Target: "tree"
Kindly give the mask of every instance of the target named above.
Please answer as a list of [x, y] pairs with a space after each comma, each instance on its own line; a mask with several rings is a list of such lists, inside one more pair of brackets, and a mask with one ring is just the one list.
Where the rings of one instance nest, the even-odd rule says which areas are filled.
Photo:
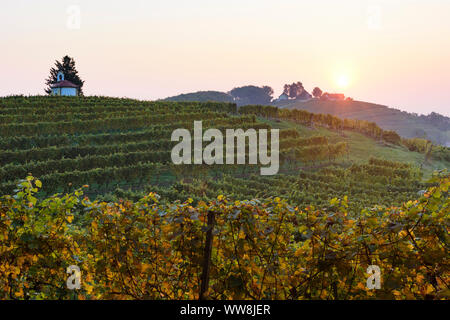
[[311, 96], [304, 88], [301, 82], [297, 81], [299, 82], [293, 83], [291, 85], [287, 84], [284, 85], [284, 89], [283, 94], [285, 94], [289, 97], [295, 99], [307, 99], [311, 98]]
[[290, 96], [290, 86], [289, 84], [285, 84], [284, 86], [283, 93], [284, 94], [288, 96], [289, 98]]
[[264, 86], [262, 87], [264, 92], [265, 92], [268, 97], [270, 97], [270, 102], [273, 98], [274, 90], [269, 86]]
[[69, 81], [79, 86], [79, 95], [83, 95], [82, 89], [84, 82], [79, 76], [75, 66], [75, 60], [67, 55], [62, 58], [62, 61], [55, 61], [55, 67], [50, 68], [50, 76], [46, 79], [46, 83], [47, 87], [44, 91], [48, 94], [52, 93], [51, 92], [51, 85], [57, 83], [57, 76], [58, 72], [63, 71], [65, 80]]
[[239, 106], [246, 105], [268, 105], [272, 101], [274, 92], [272, 88], [268, 86], [259, 87], [255, 86], [243, 86], [245, 87], [240, 87], [232, 89], [230, 93], [233, 97], [235, 101]]
[[312, 93], [314, 97], [319, 98], [321, 97], [323, 92], [320, 88], [316, 87], [314, 88]]

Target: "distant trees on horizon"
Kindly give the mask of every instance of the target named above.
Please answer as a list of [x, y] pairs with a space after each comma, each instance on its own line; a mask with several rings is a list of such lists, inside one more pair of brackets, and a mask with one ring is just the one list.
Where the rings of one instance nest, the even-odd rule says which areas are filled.
[[[274, 98], [273, 96], [274, 92], [273, 88], [269, 86], [264, 86], [260, 87], [252, 85], [237, 87], [227, 93], [231, 96], [238, 106], [249, 105], [267, 105], [273, 102]], [[291, 84], [285, 84], [283, 90], [283, 94], [292, 99], [296, 99], [305, 100], [310, 99], [313, 97], [303, 86], [302, 82], [298, 81]], [[320, 88], [316, 87], [313, 92], [314, 97], [319, 98], [321, 97], [323, 92]]]
[[254, 104], [259, 105], [266, 105], [271, 103], [273, 99], [274, 90], [269, 86], [258, 87], [256, 86], [250, 85], [248, 86], [238, 87], [231, 90], [229, 93], [231, 95], [238, 106]]
[[201, 91], [179, 95], [167, 98], [164, 100], [175, 101], [214, 101], [235, 103], [239, 106], [252, 105], [270, 105], [277, 101], [285, 99], [300, 100], [308, 100], [313, 98], [323, 100], [354, 100], [350, 98], [345, 99], [344, 94], [334, 94], [322, 91], [319, 87], [314, 87], [311, 95], [299, 81], [283, 85], [283, 94], [278, 98], [274, 96], [274, 90], [272, 87], [265, 85], [262, 86], [248, 85], [236, 87], [227, 92], [215, 91]]
[[284, 85], [283, 94], [287, 95], [289, 98], [296, 99], [310, 99], [312, 96], [304, 89], [303, 85], [300, 81], [290, 84], [286, 84]]
[[312, 93], [315, 98], [320, 98], [322, 96], [323, 92], [320, 88], [316, 87], [314, 88]]

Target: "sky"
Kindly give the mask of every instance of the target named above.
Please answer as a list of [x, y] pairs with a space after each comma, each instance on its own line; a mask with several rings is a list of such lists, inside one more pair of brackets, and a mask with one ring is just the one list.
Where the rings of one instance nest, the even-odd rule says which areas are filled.
[[45, 81], [55, 60], [67, 55], [74, 57], [80, 75], [85, 82], [83, 90], [86, 95], [98, 95], [144, 99], [158, 99], [183, 93], [207, 90], [228, 91], [237, 86], [250, 85], [270, 85], [278, 96], [284, 84], [300, 81], [310, 93], [316, 85], [326, 92], [339, 92], [358, 100], [378, 103], [406, 111], [427, 114], [433, 111], [450, 117], [450, 1], [446, 0], [270, 0], [149, 0], [69, 0], [1, 0], [0, 23], [0, 97], [15, 94], [44, 94]]

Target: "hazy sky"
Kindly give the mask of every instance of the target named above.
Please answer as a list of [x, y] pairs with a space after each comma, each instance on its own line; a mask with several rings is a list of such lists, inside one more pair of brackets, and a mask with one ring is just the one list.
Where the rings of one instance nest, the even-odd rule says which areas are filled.
[[356, 99], [384, 104], [410, 112], [427, 113], [434, 111], [450, 116], [450, 0], [317, 0], [311, 1], [289, 0], [166, 0], [162, 1], [124, 0], [70, 0], [1, 0], [0, 21], [0, 96], [15, 94], [44, 94], [44, 81], [55, 60], [67, 54], [75, 58], [80, 75], [86, 81], [84, 89], [86, 95], [92, 94], [147, 99], [156, 99], [187, 92], [206, 90], [228, 91], [234, 87], [250, 84], [272, 86], [279, 95], [284, 83], [302, 81], [308, 91], [317, 86], [328, 92], [341, 92]]

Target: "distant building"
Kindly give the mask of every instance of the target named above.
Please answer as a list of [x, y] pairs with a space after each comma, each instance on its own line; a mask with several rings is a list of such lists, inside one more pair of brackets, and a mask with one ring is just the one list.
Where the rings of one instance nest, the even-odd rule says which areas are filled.
[[324, 93], [321, 98], [321, 99], [325, 100], [336, 101], [341, 101], [345, 100], [345, 96], [344, 94], [330, 93]]
[[277, 100], [281, 101], [282, 100], [288, 100], [289, 98], [289, 96], [283, 93], [284, 94], [281, 94]]
[[64, 73], [60, 71], [57, 76], [57, 81], [59, 81], [51, 86], [52, 90], [52, 95], [65, 96], [77, 96], [79, 91], [79, 86], [76, 85], [71, 82], [64, 79]]
[[289, 96], [283, 93], [284, 94], [282, 94], [276, 99], [272, 101], [274, 102], [278, 102], [285, 101], [289, 100]]

